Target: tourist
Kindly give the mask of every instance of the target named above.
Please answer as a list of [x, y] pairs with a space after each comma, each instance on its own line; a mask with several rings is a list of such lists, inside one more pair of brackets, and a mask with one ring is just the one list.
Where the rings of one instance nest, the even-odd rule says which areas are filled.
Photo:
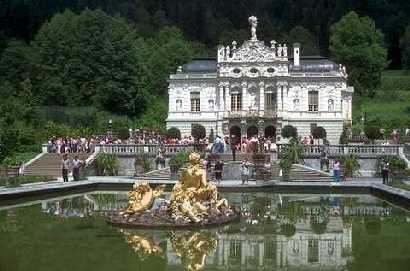
[[76, 155], [74, 158], [73, 162], [72, 160], [73, 173], [73, 177], [74, 181], [79, 181], [80, 179], [80, 169], [83, 164], [83, 163], [80, 159], [79, 161], [79, 157]]
[[232, 137], [230, 144], [231, 146], [232, 155], [233, 161], [236, 161], [236, 145], [234, 144], [235, 142], [234, 138]]
[[338, 159], [335, 159], [335, 160], [333, 164], [333, 178], [334, 182], [339, 182], [340, 176], [340, 163]]
[[165, 160], [163, 156], [161, 151], [159, 151], [155, 159], [156, 169], [161, 169], [165, 167]]
[[243, 185], [249, 181], [249, 165], [247, 161], [248, 160], [244, 160], [241, 165], [241, 175], [242, 185]]
[[383, 161], [382, 170], [382, 180], [383, 184], [388, 184], [389, 168], [389, 163], [387, 161]]
[[327, 154], [328, 153], [323, 150], [322, 149], [320, 161], [320, 167], [322, 171], [325, 166], [326, 168], [326, 170], [324, 171], [328, 172], [329, 170], [329, 160]]
[[66, 153], [63, 154], [62, 167], [62, 172], [63, 182], [68, 182], [68, 173], [70, 169], [71, 164], [69, 159], [68, 158], [68, 154]]
[[219, 184], [222, 178], [223, 168], [223, 162], [219, 159], [218, 159], [214, 166], [214, 168], [215, 178], [218, 183]]
[[18, 171], [19, 176], [24, 176], [25, 172], [25, 163], [26, 162], [22, 161], [19, 168], [19, 173]]

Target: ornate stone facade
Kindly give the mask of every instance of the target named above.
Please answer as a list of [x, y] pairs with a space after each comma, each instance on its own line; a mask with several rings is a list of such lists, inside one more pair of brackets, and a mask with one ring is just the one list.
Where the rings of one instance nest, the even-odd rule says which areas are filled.
[[298, 134], [302, 137], [310, 135], [312, 127], [321, 126], [327, 130], [327, 138], [332, 144], [337, 144], [345, 124], [351, 124], [353, 87], [347, 87], [347, 75], [344, 67], [320, 56], [310, 56], [300, 57], [300, 44], [294, 44], [292, 57], [288, 57], [288, 49], [286, 44], [279, 44], [275, 41], [271, 41], [269, 47], [262, 41], [257, 40], [255, 18], [250, 18], [251, 30], [251, 39], [246, 41], [238, 48], [236, 40], [230, 45], [218, 47], [216, 59], [197, 59], [179, 68], [176, 74], [171, 74], [169, 81], [169, 112], [167, 120], [167, 128], [175, 127], [179, 129], [184, 136], [190, 134], [192, 122], [204, 125], [208, 134], [213, 130], [215, 134], [226, 136], [234, 133], [237, 137], [244, 136], [251, 136], [255, 133], [281, 141], [280, 132], [282, 127], [289, 124], [295, 126], [298, 130]]

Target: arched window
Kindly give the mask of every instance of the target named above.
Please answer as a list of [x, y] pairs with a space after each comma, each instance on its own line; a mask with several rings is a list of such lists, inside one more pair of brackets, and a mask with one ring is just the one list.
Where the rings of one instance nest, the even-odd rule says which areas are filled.
[[299, 99], [294, 99], [293, 102], [293, 110], [295, 111], [299, 111], [300, 110], [299, 103]]
[[182, 109], [182, 100], [181, 99], [177, 99], [176, 102], [176, 111], [181, 111]]
[[329, 99], [328, 102], [328, 111], [334, 111], [334, 100], [333, 99]]
[[209, 111], [214, 111], [214, 100], [210, 99], [209, 101], [208, 99], [208, 105]]

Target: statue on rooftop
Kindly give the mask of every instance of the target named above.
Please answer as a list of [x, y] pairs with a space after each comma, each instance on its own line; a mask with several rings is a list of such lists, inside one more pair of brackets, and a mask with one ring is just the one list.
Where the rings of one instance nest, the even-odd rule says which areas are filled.
[[248, 21], [251, 27], [251, 40], [253, 41], [257, 41], [256, 29], [257, 25], [257, 17], [253, 16], [250, 16], [248, 19]]

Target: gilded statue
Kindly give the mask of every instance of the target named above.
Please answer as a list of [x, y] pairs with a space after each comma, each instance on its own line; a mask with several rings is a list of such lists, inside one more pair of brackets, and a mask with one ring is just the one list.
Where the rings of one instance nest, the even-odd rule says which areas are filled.
[[218, 194], [216, 186], [212, 183], [207, 181], [206, 172], [202, 165], [199, 153], [191, 153], [188, 158], [188, 163], [187, 168], [183, 170], [179, 179], [174, 186], [171, 192], [168, 200], [164, 199], [160, 201], [155, 201], [159, 196], [163, 194], [165, 188], [164, 184], [155, 188], [151, 188], [147, 182], [139, 183], [134, 184], [133, 189], [128, 194], [129, 199], [127, 207], [119, 212], [113, 213], [109, 215], [109, 222], [116, 225], [128, 225], [148, 227], [153, 226], [187, 226], [191, 224], [222, 224], [231, 221], [237, 217], [236, 213], [229, 205], [226, 199], [221, 199]]
[[130, 215], [144, 212], [151, 209], [153, 205], [155, 198], [159, 197], [164, 191], [166, 185], [160, 185], [153, 190], [146, 181], [142, 183], [135, 183], [132, 190], [128, 193], [129, 200], [128, 205], [124, 211], [120, 213], [126, 217]]
[[163, 256], [164, 254], [164, 250], [151, 239], [153, 238], [146, 237], [140, 234], [136, 234], [131, 231], [123, 229], [119, 231], [126, 236], [125, 237], [126, 241], [141, 258], [143, 258], [150, 255], [154, 255]]
[[224, 199], [218, 199], [218, 194], [216, 186], [213, 184], [206, 181], [206, 171], [202, 166], [200, 155], [197, 153], [190, 153], [188, 161], [188, 167], [182, 173], [180, 179], [173, 188], [171, 194], [169, 209], [173, 218], [177, 220], [180, 219], [196, 223], [202, 222], [205, 219], [210, 215], [211, 211], [218, 212], [221, 207], [229, 208], [228, 202]]
[[216, 250], [217, 246], [217, 239], [210, 236], [205, 235], [198, 232], [193, 233], [187, 232], [189, 233], [174, 233], [171, 237], [171, 243], [173, 252], [180, 257], [182, 263], [188, 271], [197, 271], [202, 270], [205, 266], [206, 255], [207, 256], [211, 254]]

